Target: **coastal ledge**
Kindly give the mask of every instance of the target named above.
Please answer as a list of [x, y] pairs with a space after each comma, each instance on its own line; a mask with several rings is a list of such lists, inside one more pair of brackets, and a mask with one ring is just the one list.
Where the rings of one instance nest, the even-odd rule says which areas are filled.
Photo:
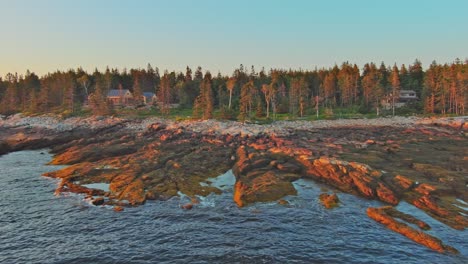
[[[282, 121], [267, 125], [247, 124], [211, 120], [177, 122], [154, 118], [135, 120], [107, 117], [71, 118], [62, 120], [52, 116], [26, 117], [16, 115], [8, 118], [0, 117], [0, 154], [25, 149], [51, 148], [54, 158], [50, 164], [70, 165], [64, 169], [44, 174], [62, 180], [55, 193], [70, 192], [85, 193], [90, 196], [99, 196], [99, 204], [113, 205], [119, 208], [144, 204], [146, 200], [165, 200], [183, 193], [191, 198], [222, 192], [217, 188], [200, 184], [231, 169], [236, 177], [233, 199], [240, 207], [256, 202], [279, 201], [285, 196], [296, 194], [292, 182], [301, 178], [307, 178], [324, 183], [339, 191], [349, 193], [395, 205], [403, 200], [416, 206], [441, 222], [455, 229], [464, 230], [468, 225], [465, 208], [460, 201], [468, 201], [465, 179], [467, 169], [467, 117], [436, 119], [408, 118], [402, 117], [353, 120], [315, 121]], [[109, 190], [104, 191], [85, 187], [94, 183], [109, 183]]]
[[427, 125], [434, 126], [449, 127], [466, 132], [468, 131], [468, 116], [464, 116], [443, 118], [424, 118], [412, 116], [408, 117], [394, 116], [396, 117], [385, 117], [369, 119], [345, 119], [327, 120], [307, 121], [303, 120], [285, 121], [279, 121], [269, 124], [257, 124], [251, 123], [247, 124], [240, 122], [224, 120], [223, 121], [213, 120], [194, 121], [190, 120], [180, 121], [176, 121], [154, 117], [143, 119], [128, 119], [109, 116], [93, 116], [84, 118], [80, 117], [63, 118], [56, 115], [24, 116], [21, 114], [17, 114], [10, 116], [4, 116], [0, 115], [0, 128], [16, 128], [20, 127], [27, 128], [39, 128], [56, 131], [71, 131], [78, 128], [85, 129], [98, 129], [121, 123], [125, 123], [125, 128], [134, 131], [145, 131], [152, 123], [162, 123], [171, 129], [179, 127], [183, 127], [190, 131], [205, 133], [209, 132], [217, 134], [229, 134], [233, 135], [237, 134], [253, 136], [260, 134], [288, 135], [292, 130], [300, 130], [343, 127], [380, 127], [384, 126], [401, 127], [412, 127], [416, 125]]

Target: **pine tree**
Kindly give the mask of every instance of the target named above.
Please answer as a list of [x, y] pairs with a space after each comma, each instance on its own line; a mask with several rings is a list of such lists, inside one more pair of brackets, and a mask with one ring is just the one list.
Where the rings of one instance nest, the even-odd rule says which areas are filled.
[[361, 83], [363, 91], [364, 99], [364, 103], [366, 107], [374, 106], [376, 110], [378, 116], [379, 112], [380, 100], [384, 93], [384, 88], [382, 85], [382, 78], [381, 72], [376, 67], [374, 63], [372, 63], [366, 67], [363, 73], [364, 75], [362, 78]]
[[140, 78], [139, 76], [134, 79], [133, 88], [133, 92], [134, 104], [137, 106], [142, 104], [143, 98], [142, 100], [143, 95], [143, 91], [141, 85], [141, 76]]
[[456, 102], [457, 114], [464, 115], [465, 115], [465, 111], [466, 105], [468, 102], [468, 63], [465, 63], [462, 67], [462, 69], [457, 73], [458, 89], [458, 95], [456, 99]]
[[304, 77], [299, 77], [291, 80], [291, 86], [289, 92], [289, 112], [293, 115], [298, 115], [298, 114], [302, 117], [304, 113], [304, 109], [307, 96], [308, 97], [307, 93], [307, 89], [308, 85]]
[[278, 93], [280, 89], [281, 86], [284, 86], [277, 71], [273, 71], [271, 74], [271, 78], [272, 78], [271, 82], [269, 86], [270, 92], [269, 90], [270, 96], [271, 105], [272, 107], [273, 119], [276, 120], [277, 109], [278, 101]]
[[425, 83], [423, 91], [424, 108], [424, 112], [433, 114], [442, 110], [440, 106], [441, 102], [442, 86], [443, 86], [442, 81], [443, 80], [442, 71], [441, 67], [434, 62], [430, 66], [426, 73], [424, 83]]
[[341, 103], [340, 101], [341, 106], [348, 106], [352, 103], [354, 95], [354, 86], [355, 82], [354, 81], [353, 70], [351, 66], [347, 63], [343, 63], [343, 64], [337, 76], [338, 86], [340, 93]]
[[241, 87], [241, 92], [239, 110], [239, 114], [238, 118], [240, 121], [244, 121], [249, 117], [251, 116], [253, 107], [254, 100], [257, 96], [256, 92], [256, 88], [253, 80], [251, 80], [245, 84]]
[[391, 97], [392, 101], [392, 114], [394, 117], [395, 113], [395, 101], [399, 99], [400, 83], [399, 72], [398, 68], [395, 63], [395, 65], [393, 67], [392, 72], [390, 76], [390, 78], [392, 89]]
[[325, 103], [327, 107], [332, 107], [336, 105], [336, 78], [334, 74], [330, 72], [326, 75], [326, 76], [323, 82], [324, 91]]
[[211, 119], [213, 118], [214, 104], [214, 98], [212, 89], [212, 85], [211, 74], [207, 72], [202, 83], [204, 94], [205, 106], [203, 115], [203, 119]]
[[171, 93], [170, 92], [171, 88], [170, 79], [168, 72], [166, 71], [164, 75], [162, 76], [160, 84], [160, 88], [157, 94], [158, 94], [158, 99], [159, 103], [158, 105], [161, 113], [165, 116], [169, 114], [170, 112]]
[[424, 75], [421, 62], [420, 62], [417, 58], [413, 64], [414, 65], [410, 65], [409, 70], [409, 86], [408, 88], [415, 91], [419, 94], [422, 90], [424, 82]]
[[185, 82], [189, 82], [192, 81], [192, 71], [188, 65], [186, 68], [185, 78], [184, 76], [185, 80]]
[[386, 67], [384, 62], [381, 62], [381, 64], [378, 70], [379, 74], [380, 86], [383, 90], [385, 94], [386, 91], [388, 91], [389, 85], [389, 79], [388, 81], [389, 75], [389, 71]]
[[408, 90], [409, 88], [409, 80], [408, 71], [405, 65], [406, 64], [402, 64], [400, 68], [400, 86], [402, 90]]
[[200, 93], [196, 99], [194, 103], [193, 114], [194, 118], [210, 119], [213, 118], [214, 104], [214, 100], [212, 88], [212, 82], [211, 75], [208, 71], [204, 77], [200, 85]]
[[203, 80], [203, 76], [202, 69], [200, 66], [198, 66], [195, 72], [194, 77], [194, 81], [201, 82]]
[[99, 83], [96, 83], [94, 91], [94, 93], [90, 95], [90, 105], [92, 109], [94, 115], [107, 115], [112, 113], [112, 107], [111, 103], [107, 101], [105, 94]]
[[50, 90], [48, 82], [45, 81], [47, 80], [42, 80], [41, 83], [41, 89], [38, 96], [38, 107], [39, 111], [44, 112], [48, 112], [51, 105], [50, 96], [49, 97]]
[[38, 105], [36, 91], [34, 88], [31, 92], [31, 94], [29, 100], [29, 104], [28, 111], [32, 113], [35, 113], [37, 110], [37, 103]]
[[19, 106], [20, 99], [19, 101], [18, 86], [18, 81], [17, 76], [11, 75], [13, 74], [8, 74], [6, 80], [7, 78], [7, 88], [4, 95], [1, 103], [2, 105], [2, 112], [6, 114], [10, 114], [18, 111], [19, 109], [18, 104]]
[[295, 78], [291, 80], [291, 86], [289, 90], [289, 113], [294, 116], [297, 116], [298, 104], [299, 100], [299, 96], [300, 82], [299, 78]]
[[75, 81], [70, 74], [67, 73], [62, 76], [61, 80], [61, 84], [63, 91], [63, 95], [62, 104], [61, 108], [70, 112], [73, 113], [75, 112], [75, 90], [76, 86]]

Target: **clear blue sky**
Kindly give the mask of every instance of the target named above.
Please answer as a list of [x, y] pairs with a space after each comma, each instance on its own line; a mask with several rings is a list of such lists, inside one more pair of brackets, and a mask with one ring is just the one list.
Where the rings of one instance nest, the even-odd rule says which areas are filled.
[[24, 73], [27, 68], [40, 74], [59, 69], [64, 70], [81, 66], [86, 70], [103, 69], [107, 66], [120, 68], [145, 67], [149, 63], [162, 69], [184, 70], [186, 65], [194, 68], [199, 65], [214, 72], [229, 74], [240, 65], [270, 68], [303, 68], [326, 67], [348, 61], [362, 66], [366, 62], [408, 64], [419, 58], [426, 66], [434, 59], [440, 62], [451, 62], [458, 57], [463, 60], [468, 57], [468, 1], [464, 0], [353, 0], [318, 1], [310, 0], [160, 0], [138, 0], [133, 1], [105, 0], [96, 1], [92, 0], [0, 0], [0, 75], [4, 76], [8, 71]]

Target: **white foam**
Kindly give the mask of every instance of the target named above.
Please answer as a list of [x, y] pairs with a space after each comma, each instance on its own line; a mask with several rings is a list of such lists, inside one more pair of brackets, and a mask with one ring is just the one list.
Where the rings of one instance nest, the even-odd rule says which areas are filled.
[[211, 195], [210, 195], [206, 197], [200, 196], [196, 196], [200, 203], [199, 202], [200, 207], [204, 208], [209, 207], [211, 207], [209, 208], [215, 207], [216, 203], [215, 202], [215, 198]]

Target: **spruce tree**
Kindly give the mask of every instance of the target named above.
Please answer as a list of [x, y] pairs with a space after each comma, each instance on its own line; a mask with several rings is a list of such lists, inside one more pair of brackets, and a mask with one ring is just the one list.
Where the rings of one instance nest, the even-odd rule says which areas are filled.
[[392, 115], [395, 116], [395, 104], [398, 99], [399, 99], [400, 83], [399, 72], [398, 68], [395, 63], [395, 65], [393, 67], [392, 72], [390, 76], [390, 78], [392, 89], [391, 97], [392, 103]]

